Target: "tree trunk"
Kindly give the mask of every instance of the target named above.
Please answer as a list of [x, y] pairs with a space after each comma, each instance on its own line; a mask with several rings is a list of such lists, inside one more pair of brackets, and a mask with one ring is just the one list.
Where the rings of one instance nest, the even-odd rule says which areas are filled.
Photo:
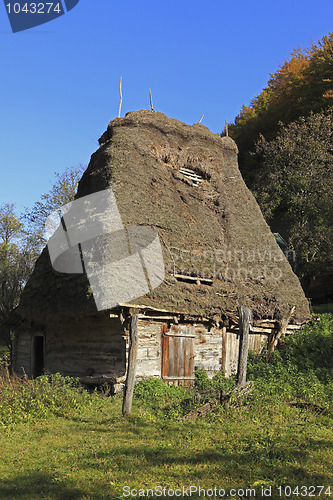
[[247, 364], [249, 341], [249, 333], [250, 327], [252, 320], [252, 311], [248, 308], [244, 306], [238, 307], [239, 320], [240, 342], [239, 355], [238, 366], [237, 383], [239, 387], [244, 387], [246, 380]]
[[137, 359], [138, 339], [137, 322], [138, 324], [138, 316], [135, 314], [130, 316], [129, 337], [129, 349], [128, 362], [126, 382], [125, 386], [122, 411], [123, 416], [131, 413], [132, 403], [135, 381]]

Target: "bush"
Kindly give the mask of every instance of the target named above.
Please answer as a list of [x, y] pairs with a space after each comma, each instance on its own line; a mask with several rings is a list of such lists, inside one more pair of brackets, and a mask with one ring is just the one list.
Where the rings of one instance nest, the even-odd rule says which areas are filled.
[[209, 378], [206, 371], [202, 368], [197, 368], [195, 371], [195, 388], [199, 391], [207, 392], [206, 393], [213, 398], [218, 397], [222, 389], [223, 390], [229, 392], [235, 387], [235, 377], [226, 378], [224, 371], [219, 372], [214, 375], [213, 378]]
[[257, 392], [262, 396], [269, 396], [279, 397], [290, 400], [303, 400], [313, 404], [318, 404], [327, 408], [333, 404], [333, 314], [324, 314], [319, 322], [309, 324], [293, 335], [285, 338], [284, 343], [273, 354], [270, 362], [266, 362], [264, 355], [250, 353], [248, 361], [248, 378], [254, 381]]
[[171, 385], [163, 382], [160, 378], [145, 378], [135, 385], [134, 394], [134, 399], [138, 402], [144, 405], [144, 409], [156, 416], [165, 418], [174, 419], [181, 417], [187, 413], [191, 407], [192, 403], [193, 395], [189, 388]]

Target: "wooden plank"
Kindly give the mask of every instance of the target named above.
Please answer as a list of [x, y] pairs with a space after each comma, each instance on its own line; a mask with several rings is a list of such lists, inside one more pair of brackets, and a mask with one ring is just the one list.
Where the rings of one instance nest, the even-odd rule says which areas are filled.
[[177, 280], [181, 281], [196, 282], [198, 281], [203, 284], [211, 285], [213, 284], [213, 280], [209, 278], [203, 278], [199, 276], [192, 276], [177, 274], [173, 274], [173, 275]]
[[184, 353], [184, 337], [179, 337], [178, 340], [178, 346], [179, 366], [179, 373], [178, 373], [181, 379], [184, 376], [185, 372], [185, 367], [184, 365], [186, 353]]
[[[180, 378], [180, 377], [174, 376], [168, 376], [163, 378], [165, 379], [163, 380], [171, 380], [169, 381], [176, 380], [180, 380]], [[195, 379], [194, 375], [193, 377], [189, 376], [185, 376], [181, 377], [181, 379], [184, 380], [195, 380]]]
[[165, 334], [165, 337], [173, 337], [190, 338], [195, 338], [195, 335], [189, 334], [183, 334], [179, 333], [179, 334], [172, 333], [169, 333]]
[[188, 338], [184, 337], [183, 355], [184, 361], [184, 375], [183, 373], [184, 378], [190, 376], [191, 376], [190, 368], [190, 364], [191, 352], [190, 353], [192, 341]]
[[174, 320], [174, 316], [148, 316], [145, 314], [138, 314], [138, 318], [140, 319], [144, 319], [148, 321], [151, 320]]
[[174, 358], [174, 367], [173, 374], [177, 376], [179, 379], [180, 365], [179, 346], [179, 337], [175, 337], [173, 338]]
[[162, 378], [169, 375], [169, 338], [167, 337], [163, 337], [162, 335]]
[[135, 304], [129, 303], [123, 302], [125, 303], [119, 303], [119, 306], [122, 307], [126, 307], [132, 309], [137, 309], [150, 311], [154, 311], [164, 313], [162, 312], [169, 313], [182, 314], [182, 312], [180, 311], [170, 311], [165, 309], [157, 308], [150, 306], [149, 306], [142, 304]]
[[168, 375], [170, 376], [174, 374], [174, 358], [173, 337], [169, 337], [169, 356], [168, 371]]
[[190, 345], [189, 352], [190, 355], [189, 360], [189, 368], [188, 375], [190, 376], [194, 376], [194, 360], [195, 356], [194, 349], [194, 342], [191, 338], [191, 340], [189, 340]]

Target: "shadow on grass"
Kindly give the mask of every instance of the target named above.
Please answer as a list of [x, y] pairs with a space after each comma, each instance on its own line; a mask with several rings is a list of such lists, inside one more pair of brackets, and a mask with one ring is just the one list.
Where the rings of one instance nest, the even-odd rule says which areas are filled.
[[0, 487], [0, 498], [3, 499], [17, 500], [26, 499], [53, 499], [72, 500], [86, 498], [90, 498], [80, 489], [71, 486], [61, 479], [51, 475], [41, 472], [34, 471], [28, 474], [22, 475], [17, 474], [13, 479], [9, 479], [1, 480]]
[[[193, 449], [193, 443], [190, 449], [185, 446], [167, 448], [165, 443], [140, 443], [134, 446], [124, 443], [108, 451], [98, 450], [96, 456], [96, 460], [107, 468], [110, 463], [117, 465], [119, 471], [131, 471], [131, 481], [140, 481], [144, 478], [152, 484], [161, 484], [161, 475], [166, 474], [164, 480], [169, 476], [180, 484], [185, 481], [212, 483], [212, 472], [217, 473], [222, 477], [233, 477], [235, 483], [243, 479], [245, 483], [249, 483], [257, 478], [265, 478], [273, 484], [286, 484], [290, 486], [319, 484], [330, 484], [333, 476], [320, 470], [322, 464], [319, 459], [313, 460], [312, 453], [319, 451], [325, 451], [328, 455], [333, 447], [333, 442], [326, 440], [310, 440], [305, 444], [300, 443], [296, 444], [290, 443], [285, 439], [280, 442], [264, 443], [261, 447], [254, 441], [238, 443], [240, 452], [234, 452], [230, 450], [230, 442], [225, 447], [222, 442], [205, 451]], [[91, 465], [88, 455], [83, 455], [82, 460], [88, 470]], [[317, 473], [313, 470], [318, 467]]]

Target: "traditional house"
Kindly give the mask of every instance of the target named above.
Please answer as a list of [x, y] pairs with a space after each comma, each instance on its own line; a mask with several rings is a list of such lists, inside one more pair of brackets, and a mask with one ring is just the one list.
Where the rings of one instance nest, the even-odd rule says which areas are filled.
[[162, 114], [149, 111], [137, 111], [111, 121], [79, 184], [76, 199], [112, 188], [124, 226], [150, 226], [157, 230], [161, 243], [166, 272], [163, 283], [147, 294], [129, 302], [122, 302], [111, 309], [97, 310], [87, 276], [83, 274], [64, 274], [53, 269], [47, 247], [43, 251], [27, 284], [16, 312], [14, 368], [16, 372], [36, 376], [44, 370], [79, 377], [83, 382], [97, 384], [108, 380], [117, 385], [124, 382], [127, 366], [128, 328], [130, 315], [136, 313], [138, 320], [138, 347], [136, 377], [155, 376], [177, 384], [192, 384], [195, 367], [203, 367], [211, 375], [223, 369], [229, 375], [237, 371], [239, 337], [238, 333], [237, 306], [246, 305], [254, 315], [249, 348], [259, 352], [284, 325], [284, 332], [290, 333], [310, 319], [308, 303], [299, 282], [269, 229], [253, 196], [247, 188], [238, 169], [236, 143], [229, 137], [221, 137], [200, 124], [189, 126]]

